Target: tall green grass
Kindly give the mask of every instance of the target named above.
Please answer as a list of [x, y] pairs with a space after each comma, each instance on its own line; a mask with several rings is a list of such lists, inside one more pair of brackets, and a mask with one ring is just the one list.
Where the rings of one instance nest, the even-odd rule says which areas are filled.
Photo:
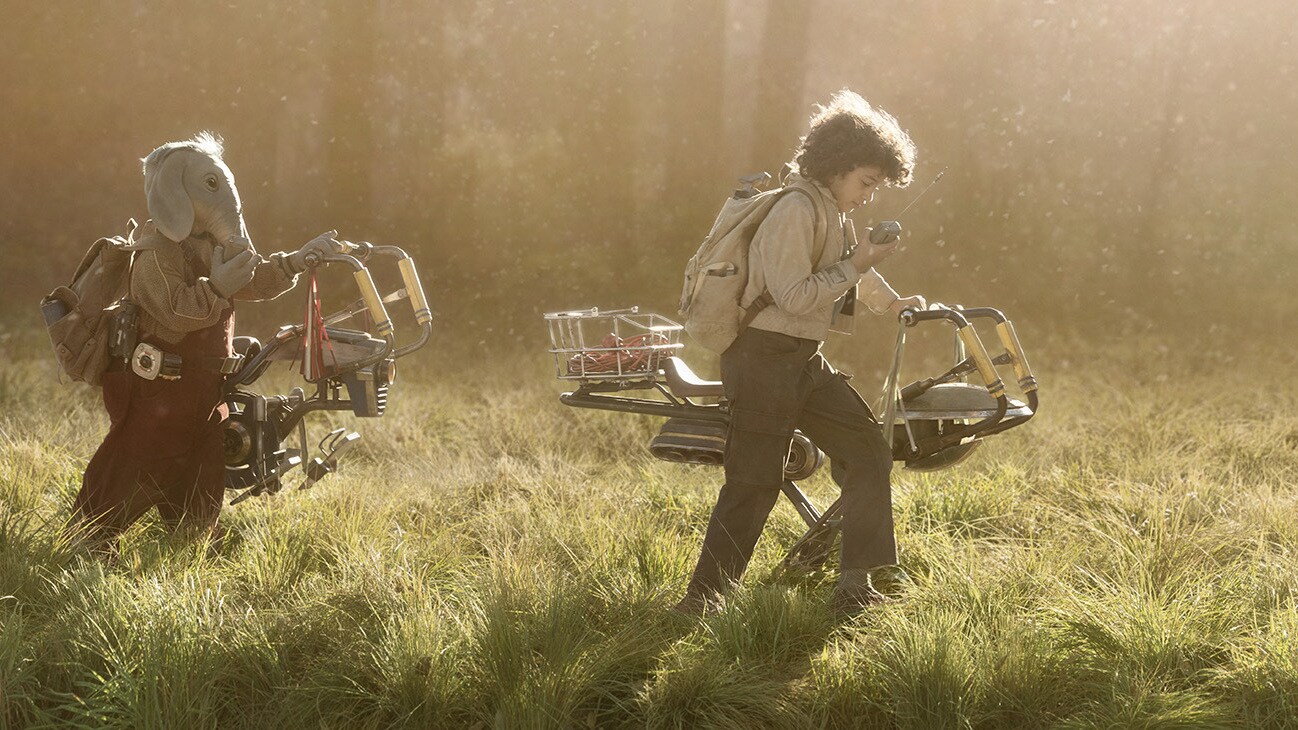
[[[895, 472], [895, 508], [902, 559], [913, 581], [898, 600], [842, 623], [827, 608], [835, 572], [793, 577], [776, 570], [783, 552], [801, 532], [801, 521], [786, 504], [776, 509], [746, 580], [717, 615], [696, 621], [669, 613], [693, 565], [721, 471], [654, 462], [643, 448], [657, 426], [652, 419], [563, 408], [545, 361], [535, 352], [485, 364], [431, 350], [403, 368], [389, 416], [357, 424], [366, 436], [359, 454], [316, 487], [226, 509], [230, 537], [218, 552], [171, 538], [149, 519], [130, 530], [114, 563], [86, 557], [61, 536], [68, 506], [105, 425], [92, 390], [58, 385], [37, 333], [18, 332], [7, 343], [9, 363], [0, 373], [0, 725], [7, 727], [843, 727], [1298, 727], [1298, 393], [1290, 384], [1291, 354], [1259, 351], [1252, 369], [1170, 355], [1152, 364], [1146, 348], [1091, 350], [1098, 366], [1061, 365], [1077, 355], [1065, 350], [1034, 352], [1044, 386], [1040, 420], [990, 441], [965, 465], [933, 474]], [[819, 501], [834, 495], [826, 473], [805, 485]]]

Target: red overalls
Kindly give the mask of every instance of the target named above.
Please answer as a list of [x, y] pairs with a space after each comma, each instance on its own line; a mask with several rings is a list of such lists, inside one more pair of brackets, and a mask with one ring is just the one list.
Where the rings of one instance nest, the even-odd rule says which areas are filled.
[[204, 361], [231, 356], [234, 314], [231, 306], [216, 325], [189, 333], [178, 345], [150, 343], [182, 357], [181, 376], [178, 380], [145, 380], [127, 369], [106, 372], [102, 381], [104, 404], [110, 418], [110, 430], [88, 465], [74, 507], [76, 518], [90, 526], [95, 537], [113, 539], [156, 505], [164, 522], [173, 529], [183, 523], [205, 528], [215, 524], [222, 506], [225, 476], [222, 429], [229, 412], [221, 393], [222, 374], [202, 367]]

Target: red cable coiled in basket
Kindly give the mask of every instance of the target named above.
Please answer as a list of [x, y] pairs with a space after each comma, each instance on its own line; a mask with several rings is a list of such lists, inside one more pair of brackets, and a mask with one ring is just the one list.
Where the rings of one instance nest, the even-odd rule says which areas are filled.
[[654, 349], [658, 346], [670, 344], [668, 338], [661, 334], [650, 332], [623, 339], [612, 333], [603, 338], [599, 346], [604, 352], [580, 352], [568, 360], [568, 375], [583, 375], [595, 373], [648, 373], [657, 371], [662, 359], [669, 356], [670, 349]]

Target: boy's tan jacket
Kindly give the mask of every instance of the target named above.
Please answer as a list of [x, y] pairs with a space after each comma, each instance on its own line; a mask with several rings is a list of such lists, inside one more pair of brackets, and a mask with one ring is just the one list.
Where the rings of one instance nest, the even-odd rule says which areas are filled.
[[[746, 307], [768, 290], [775, 301], [757, 314], [750, 326], [802, 338], [823, 341], [832, 327], [834, 331], [851, 333], [851, 316], [839, 316], [837, 302], [859, 284], [857, 295], [874, 313], [883, 314], [898, 298], [897, 293], [873, 268], [860, 273], [846, 256], [857, 243], [851, 220], [839, 210], [831, 191], [820, 183], [812, 181], [820, 196], [815, 205], [804, 195], [787, 195], [777, 201], [754, 235], [749, 254], [749, 279], [741, 304]], [[828, 222], [828, 242], [815, 261], [815, 231], [817, 219]]]
[[[135, 232], [131, 239], [138, 249], [132, 270], [129, 295], [140, 307], [140, 339], [177, 344], [190, 332], [210, 327], [220, 322], [225, 311], [233, 306], [233, 302], [217, 293], [208, 279], [214, 246], [208, 238], [191, 237], [179, 244], [165, 238], [149, 220]], [[292, 288], [296, 282], [296, 274], [291, 271], [287, 254], [282, 252], [260, 259], [251, 281], [230, 299], [257, 300], [272, 299]], [[189, 263], [182, 246], [190, 251]]]

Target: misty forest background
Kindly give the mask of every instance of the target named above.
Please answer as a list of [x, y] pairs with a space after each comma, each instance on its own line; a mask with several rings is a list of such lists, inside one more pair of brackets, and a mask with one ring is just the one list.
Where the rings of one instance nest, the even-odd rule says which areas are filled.
[[[942, 301], [998, 305], [1017, 317], [1028, 338], [1056, 332], [1139, 332], [1187, 323], [1199, 330], [1242, 325], [1266, 337], [1295, 310], [1291, 261], [1298, 252], [1298, 176], [1294, 176], [1298, 5], [1288, 2], [1055, 2], [1051, 0], [734, 2], [389, 2], [357, 0], [327, 3], [6, 3], [0, 93], [0, 206], [0, 303], [8, 321], [37, 322], [35, 299], [64, 280], [91, 241], [146, 216], [138, 160], [156, 145], [209, 129], [224, 135], [253, 238], [263, 252], [298, 246], [322, 230], [407, 247], [418, 259], [442, 327], [540, 346], [542, 310], [635, 304], [672, 315], [682, 269], [736, 178], [787, 161], [816, 103], [847, 86], [898, 117], [920, 147], [915, 183], [907, 190], [886, 190], [855, 216], [858, 226], [894, 216], [941, 168], [948, 174], [905, 218], [907, 245], [883, 270], [899, 290]], [[242, 316], [280, 317], [301, 311], [298, 295], [272, 309], [244, 307]]]

